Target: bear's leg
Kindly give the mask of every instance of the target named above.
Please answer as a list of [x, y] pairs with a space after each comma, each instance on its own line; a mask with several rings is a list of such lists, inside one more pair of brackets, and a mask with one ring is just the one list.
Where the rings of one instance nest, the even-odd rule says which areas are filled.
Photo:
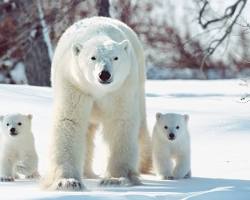
[[8, 154], [4, 154], [4, 150], [2, 153], [1, 151], [0, 160], [0, 181], [3, 182], [9, 182], [14, 181], [14, 168], [13, 164], [14, 164], [12, 159], [11, 158]]
[[154, 169], [157, 175], [157, 176], [164, 180], [171, 179], [169, 180], [173, 179], [173, 162], [172, 160], [169, 152], [165, 151], [166, 152], [159, 153], [159, 152], [154, 154], [153, 159]]
[[40, 176], [37, 170], [38, 160], [37, 155], [35, 151], [36, 150], [30, 150], [24, 157], [24, 158], [21, 162], [17, 164], [16, 168], [16, 172], [21, 174], [25, 175], [25, 178], [39, 178]]
[[54, 117], [53, 126], [52, 140], [51, 140], [49, 166], [48, 172], [43, 180], [43, 187], [53, 190], [74, 191], [78, 191], [83, 189], [84, 187], [81, 182], [81, 178], [83, 174], [84, 158], [86, 134], [89, 122], [89, 117], [92, 109], [93, 103], [93, 99], [89, 96], [83, 94], [79, 91], [73, 87], [69, 87], [63, 89], [64, 94], [60, 95], [60, 99], [55, 99]]
[[138, 147], [139, 125], [137, 119], [132, 117], [128, 117], [127, 119], [110, 119], [103, 124], [104, 140], [107, 144], [109, 149], [110, 156], [109, 154], [106, 176], [100, 183], [102, 185], [140, 185], [141, 183], [138, 177]]
[[176, 159], [176, 164], [175, 168], [173, 172], [173, 175], [174, 179], [178, 179], [185, 178], [186, 174], [187, 176], [190, 171], [191, 173], [190, 160], [189, 156], [185, 155], [178, 155], [178, 157]]
[[146, 126], [146, 122], [145, 124], [144, 122], [140, 129], [139, 142], [139, 147], [140, 163], [139, 161], [140, 168], [140, 172], [145, 174], [150, 173], [150, 172], [152, 168], [152, 147], [150, 138], [148, 130]]
[[93, 159], [94, 147], [94, 143], [95, 133], [98, 127], [98, 125], [94, 124], [90, 124], [88, 128], [87, 134], [87, 138], [86, 140], [87, 144], [86, 147], [87, 147], [86, 151], [86, 155], [84, 169], [84, 177], [87, 178], [98, 178], [98, 177], [93, 171]]
[[165, 162], [164, 168], [161, 169], [161, 173], [159, 175], [160, 179], [165, 180], [172, 180], [174, 179], [173, 174], [173, 160], [171, 159], [167, 159], [163, 162]]

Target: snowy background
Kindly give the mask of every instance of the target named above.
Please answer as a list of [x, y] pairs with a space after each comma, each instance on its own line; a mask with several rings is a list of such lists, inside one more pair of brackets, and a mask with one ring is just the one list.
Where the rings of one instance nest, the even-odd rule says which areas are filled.
[[[131, 199], [135, 200], [158, 199], [175, 199], [184, 200], [191, 199], [212, 200], [216, 199], [221, 200], [249, 200], [250, 196], [250, 161], [249, 157], [250, 147], [249, 143], [250, 139], [250, 103], [241, 103], [240, 99], [241, 95], [248, 91], [246, 88], [241, 86], [239, 80], [217, 81], [180, 81], [147, 81], [146, 86], [148, 123], [150, 132], [155, 122], [155, 113], [160, 111], [163, 112], [170, 112], [185, 113], [190, 115], [190, 122], [189, 126], [192, 142], [192, 168], [193, 178], [184, 180], [164, 181], [157, 180], [155, 176], [151, 175], [142, 175], [144, 186], [130, 187], [113, 187], [103, 188], [98, 186], [98, 180], [84, 180], [85, 185], [89, 190], [82, 192], [48, 192], [40, 190], [38, 182], [29, 180], [19, 180], [13, 183], [0, 183], [0, 199], [76, 199], [80, 198], [89, 199]], [[34, 115], [33, 120], [33, 132], [35, 136], [35, 141], [39, 157], [39, 170], [42, 175], [45, 172], [47, 160], [47, 148], [51, 122], [52, 92], [50, 88], [23, 86], [0, 85], [0, 96], [1, 114], [12, 112], [30, 113]], [[102, 153], [102, 147], [100, 144], [100, 138], [97, 138], [94, 168], [97, 173], [101, 173], [105, 162]]]
[[[50, 87], [50, 65], [57, 42], [63, 31], [70, 25], [80, 19], [96, 15], [105, 7], [111, 17], [121, 20], [134, 29], [142, 42], [145, 50], [147, 75], [146, 89], [148, 125], [151, 132], [154, 124], [156, 112], [176, 112], [190, 115], [190, 130], [192, 142], [192, 178], [187, 180], [160, 181], [153, 175], [142, 175], [143, 186], [133, 187], [113, 187], [103, 188], [98, 186], [98, 180], [83, 180], [88, 190], [83, 192], [48, 192], [40, 190], [38, 181], [30, 180], [18, 180], [13, 183], [0, 183], [0, 199], [76, 199], [80, 198], [89, 199], [128, 199], [139, 200], [143, 199], [194, 200], [198, 199], [207, 200], [250, 200], [250, 103], [248, 98], [241, 101], [242, 96], [250, 94], [249, 80], [250, 72], [250, 34], [249, 15], [250, 5], [248, 1], [230, 35], [220, 46], [213, 55], [207, 58], [202, 71], [201, 66], [207, 48], [213, 39], [217, 39], [224, 33], [230, 20], [217, 23], [205, 30], [198, 24], [198, 17], [201, 4], [205, 0], [142, 0], [73, 0], [0, 0], [0, 83], [8, 83], [0, 85], [0, 114], [17, 112], [33, 114], [33, 131], [39, 158], [39, 172], [44, 175], [47, 164], [47, 147], [51, 124], [52, 92]], [[222, 16], [228, 6], [233, 4], [237, 0], [210, 0], [208, 9], [205, 14], [207, 20]], [[105, 160], [102, 155], [101, 137], [97, 137], [94, 167], [96, 173], [101, 174], [105, 166]], [[181, 80], [166, 80], [168, 79], [183, 79]], [[242, 82], [242, 78], [247, 82]]]

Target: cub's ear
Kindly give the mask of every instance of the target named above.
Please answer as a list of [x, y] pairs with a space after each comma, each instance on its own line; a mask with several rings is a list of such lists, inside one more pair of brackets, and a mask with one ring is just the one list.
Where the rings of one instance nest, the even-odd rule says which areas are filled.
[[0, 115], [0, 122], [2, 122], [4, 118], [4, 116], [2, 115]]
[[188, 116], [190, 115], [185, 114], [184, 117], [187, 122], [188, 122], [190, 117]]
[[118, 44], [127, 52], [129, 48], [129, 41], [128, 40], [124, 40]]
[[162, 114], [160, 113], [156, 113], [156, 120], [159, 120], [161, 118]]
[[28, 114], [27, 116], [29, 120], [32, 120], [33, 117], [32, 114]]
[[76, 57], [77, 56], [79, 55], [81, 50], [83, 47], [80, 43], [76, 43], [75, 45], [74, 43], [72, 47], [73, 53]]

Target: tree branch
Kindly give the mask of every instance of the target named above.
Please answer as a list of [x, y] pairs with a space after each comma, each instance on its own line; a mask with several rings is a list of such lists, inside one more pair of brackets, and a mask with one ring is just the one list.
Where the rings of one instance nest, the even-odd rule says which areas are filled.
[[[203, 67], [206, 59], [213, 54], [216, 50], [230, 35], [234, 26], [237, 22], [238, 19], [242, 13], [243, 9], [244, 9], [247, 2], [247, 0], [238, 0], [232, 5], [226, 8], [223, 15], [220, 17], [215, 18], [204, 22], [203, 20], [204, 18], [205, 12], [209, 4], [209, 0], [201, 0], [203, 1], [203, 5], [199, 11], [198, 20], [199, 23], [203, 29], [207, 29], [211, 24], [214, 24], [218, 22], [222, 22], [226, 20], [226, 22], [230, 21], [232, 18], [232, 20], [227, 27], [222, 35], [218, 38], [211, 41], [209, 45], [205, 50], [205, 55], [206, 55], [203, 60], [201, 66], [201, 70], [203, 70]], [[239, 11], [237, 13], [236, 10], [238, 10]]]

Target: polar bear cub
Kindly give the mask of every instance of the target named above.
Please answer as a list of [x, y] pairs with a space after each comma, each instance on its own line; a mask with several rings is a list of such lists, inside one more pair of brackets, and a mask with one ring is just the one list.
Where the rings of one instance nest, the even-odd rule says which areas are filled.
[[0, 158], [0, 181], [3, 182], [14, 181], [15, 177], [18, 177], [18, 175], [23, 175], [27, 178], [35, 178], [38, 174], [37, 169], [38, 161], [38, 157], [35, 148], [34, 143], [34, 139], [33, 135], [31, 131], [31, 125], [32, 115], [14, 114], [8, 114], [10, 115], [0, 116], [1, 131]]
[[171, 113], [164, 114], [158, 113], [156, 115], [156, 122], [153, 131], [152, 139], [153, 157], [153, 166], [156, 173], [161, 179], [175, 179], [188, 178], [191, 176], [190, 161], [190, 138], [188, 130], [188, 124], [189, 116]]

